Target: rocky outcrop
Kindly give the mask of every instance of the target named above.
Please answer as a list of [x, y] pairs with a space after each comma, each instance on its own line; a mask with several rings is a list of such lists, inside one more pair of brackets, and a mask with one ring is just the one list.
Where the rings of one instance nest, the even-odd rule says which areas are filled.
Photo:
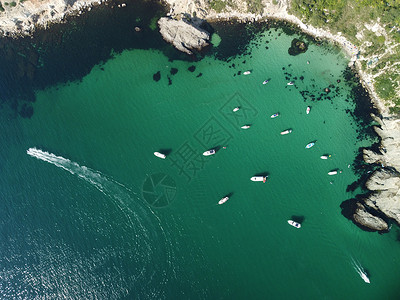
[[163, 36], [164, 40], [170, 43], [177, 49], [188, 54], [193, 54], [193, 50], [199, 51], [205, 47], [209, 45], [210, 34], [208, 32], [185, 20], [177, 20], [170, 18], [164, 17], [159, 19], [158, 23], [160, 30], [161, 35]]
[[[400, 120], [390, 116], [384, 116], [382, 119], [375, 117], [375, 121], [379, 123], [379, 127], [375, 126], [375, 130], [381, 138], [381, 142], [380, 153], [365, 149], [363, 151], [363, 156], [366, 163], [379, 165], [381, 168], [372, 173], [366, 183], [366, 188], [374, 192], [363, 200], [364, 205], [378, 212], [382, 213], [389, 218], [394, 220], [400, 225], [400, 135]], [[358, 218], [354, 217], [355, 221], [362, 225], [370, 222], [370, 216], [364, 213], [356, 213]]]
[[365, 208], [361, 203], [357, 203], [357, 207], [353, 216], [354, 221], [363, 226], [368, 228], [372, 230], [381, 231], [389, 230], [388, 229], [388, 224], [382, 219], [367, 212]]
[[36, 27], [46, 27], [49, 23], [59, 22], [63, 20], [65, 16], [75, 13], [81, 14], [85, 8], [90, 10], [91, 6], [105, 2], [105, 0], [78, 0], [74, 1], [68, 0], [53, 0], [51, 1], [21, 1], [16, 5], [3, 5], [4, 11], [0, 13], [0, 35], [13, 36], [28, 35], [35, 31]]

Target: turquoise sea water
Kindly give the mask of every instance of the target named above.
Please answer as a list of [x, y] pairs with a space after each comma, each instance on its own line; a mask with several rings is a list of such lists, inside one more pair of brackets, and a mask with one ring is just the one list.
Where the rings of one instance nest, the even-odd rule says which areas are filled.
[[[1, 201], [0, 291], [3, 298], [199, 299], [396, 299], [398, 291], [399, 266], [397, 228], [384, 236], [362, 231], [341, 215], [340, 203], [355, 196], [345, 190], [356, 178], [351, 167], [359, 147], [369, 145], [371, 141], [358, 141], [357, 123], [347, 111], [353, 109], [350, 92], [342, 74], [347, 64], [346, 58], [333, 47], [310, 44], [307, 52], [298, 56], [289, 56], [287, 50], [294, 36], [287, 36], [280, 30], [270, 30], [250, 43], [248, 54], [224, 61], [208, 56], [199, 62], [171, 61], [158, 50], [127, 50], [101, 65], [95, 66], [83, 80], [36, 91], [33, 116], [29, 119], [12, 118], [6, 108], [1, 111], [0, 129], [2, 136], [0, 189]], [[366, 284], [358, 274], [355, 265], [362, 266], [368, 273], [372, 284]], [[265, 173], [269, 175], [267, 183], [251, 182], [249, 177]], [[287, 224], [288, 218], [302, 221], [301, 230]], [[218, 150], [216, 155], [204, 158], [203, 152], [216, 146]], [[164, 151], [169, 156], [164, 161], [155, 157], [153, 151]], [[231, 199], [220, 207], [216, 202], [229, 193]], [[335, 176], [326, 175], [333, 168], [343, 172]], [[290, 127], [292, 134], [281, 136], [280, 132]], [[304, 149], [310, 141], [317, 141], [312, 149]], [[333, 154], [330, 160], [321, 160], [320, 155]], [[158, 82], [152, 78], [157, 72], [162, 76]], [[311, 95], [321, 96], [321, 100], [311, 101]], [[269, 118], [275, 112], [281, 113], [277, 119]], [[252, 125], [247, 131], [239, 128], [246, 124]], [[237, 113], [231, 112], [236, 105], [241, 108]], [[310, 115], [306, 114], [306, 106], [311, 106]], [[332, 85], [329, 95], [323, 90]], [[251, 75], [242, 74], [251, 69]]]

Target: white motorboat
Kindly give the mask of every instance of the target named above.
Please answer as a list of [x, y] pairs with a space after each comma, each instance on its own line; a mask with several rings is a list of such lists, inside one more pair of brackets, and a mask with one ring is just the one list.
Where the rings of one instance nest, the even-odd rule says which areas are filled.
[[307, 105], [306, 114], [309, 114], [311, 109], [311, 108], [312, 107], [308, 106]]
[[159, 158], [164, 159], [166, 158], [166, 155], [162, 153], [158, 152], [154, 152], [154, 155]]
[[274, 113], [276, 114], [271, 115], [271, 118], [275, 118], [279, 116], [279, 113]]
[[203, 155], [206, 156], [214, 155], [216, 153], [215, 149], [211, 149], [209, 150], [204, 152]]
[[285, 130], [280, 133], [281, 135], [285, 135], [291, 133], [292, 131], [292, 129], [287, 129]]
[[268, 83], [269, 81], [270, 80], [265, 80], [265, 82], [264, 80], [262, 84], [264, 85]]
[[332, 171], [328, 172], [328, 175], [335, 175], [339, 173], [342, 173], [342, 171], [334, 170], [330, 170]]
[[329, 154], [324, 155], [320, 156], [320, 158], [326, 160], [332, 156]]
[[366, 273], [362, 271], [359, 272], [361, 273], [359, 273], [361, 277], [366, 283], [370, 283], [370, 281]]
[[240, 128], [245, 129], [251, 128], [250, 127], [250, 125], [245, 125]]
[[291, 86], [295, 84], [292, 82], [287, 83], [288, 86]]
[[251, 71], [247, 71], [243, 72], [243, 75], [247, 75], [251, 74]]
[[307, 144], [305, 148], [307, 149], [313, 147], [315, 144], [315, 142], [311, 142]]
[[241, 107], [235, 107], [233, 110], [233, 112], [237, 112], [240, 108]]
[[288, 220], [288, 223], [292, 226], [298, 228], [302, 227], [301, 226], [301, 224], [296, 222], [292, 220]]
[[255, 182], [262, 181], [264, 184], [266, 181], [268, 176], [254, 176], [250, 178], [250, 180]]
[[223, 198], [218, 202], [219, 205], [223, 204], [229, 200], [229, 197], [227, 196]]

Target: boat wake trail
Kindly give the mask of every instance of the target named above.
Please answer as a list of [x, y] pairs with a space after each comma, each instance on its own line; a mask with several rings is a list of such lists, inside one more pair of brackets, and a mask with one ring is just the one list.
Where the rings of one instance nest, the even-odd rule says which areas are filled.
[[[125, 186], [113, 180], [102, 173], [81, 165], [66, 158], [35, 148], [28, 148], [27, 154], [38, 159], [49, 163], [65, 170], [89, 183], [97, 189], [109, 199], [111, 199], [121, 213], [121, 218], [116, 221], [119, 225], [119, 230], [128, 236], [123, 237], [126, 244], [127, 251], [137, 269], [136, 274], [132, 275], [130, 287], [136, 289], [142, 289], [143, 297], [149, 291], [144, 288], [148, 284], [161, 286], [166, 284], [165, 279], [153, 279], [160, 282], [149, 282], [148, 279], [157, 277], [148, 275], [155, 272], [154, 263], [156, 260], [162, 266], [159, 272], [164, 273], [171, 267], [171, 250], [170, 243], [158, 217], [150, 207], [142, 202], [136, 193], [135, 193]], [[153, 290], [152, 296], [158, 293]], [[162, 297], [162, 293], [155, 296]], [[117, 236], [121, 232], [115, 232]], [[115, 247], [120, 247], [123, 245], [118, 245]]]
[[368, 277], [367, 273], [360, 263], [357, 261], [352, 257], [351, 258], [351, 263], [354, 269], [364, 281], [364, 282], [369, 283], [370, 283], [370, 281]]

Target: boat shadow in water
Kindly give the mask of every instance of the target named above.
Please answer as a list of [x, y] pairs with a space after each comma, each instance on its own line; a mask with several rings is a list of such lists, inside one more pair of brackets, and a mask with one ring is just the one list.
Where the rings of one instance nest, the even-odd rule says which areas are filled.
[[260, 172], [262, 173], [258, 173], [254, 174], [254, 176], [258, 176], [267, 177], [269, 176], [269, 173], [267, 172]]
[[159, 151], [157, 152], [159, 152], [166, 155], [167, 157], [172, 151], [172, 149], [159, 149]]
[[305, 216], [292, 215], [291, 217], [291, 221], [292, 220], [300, 224], [302, 224], [305, 220]]

